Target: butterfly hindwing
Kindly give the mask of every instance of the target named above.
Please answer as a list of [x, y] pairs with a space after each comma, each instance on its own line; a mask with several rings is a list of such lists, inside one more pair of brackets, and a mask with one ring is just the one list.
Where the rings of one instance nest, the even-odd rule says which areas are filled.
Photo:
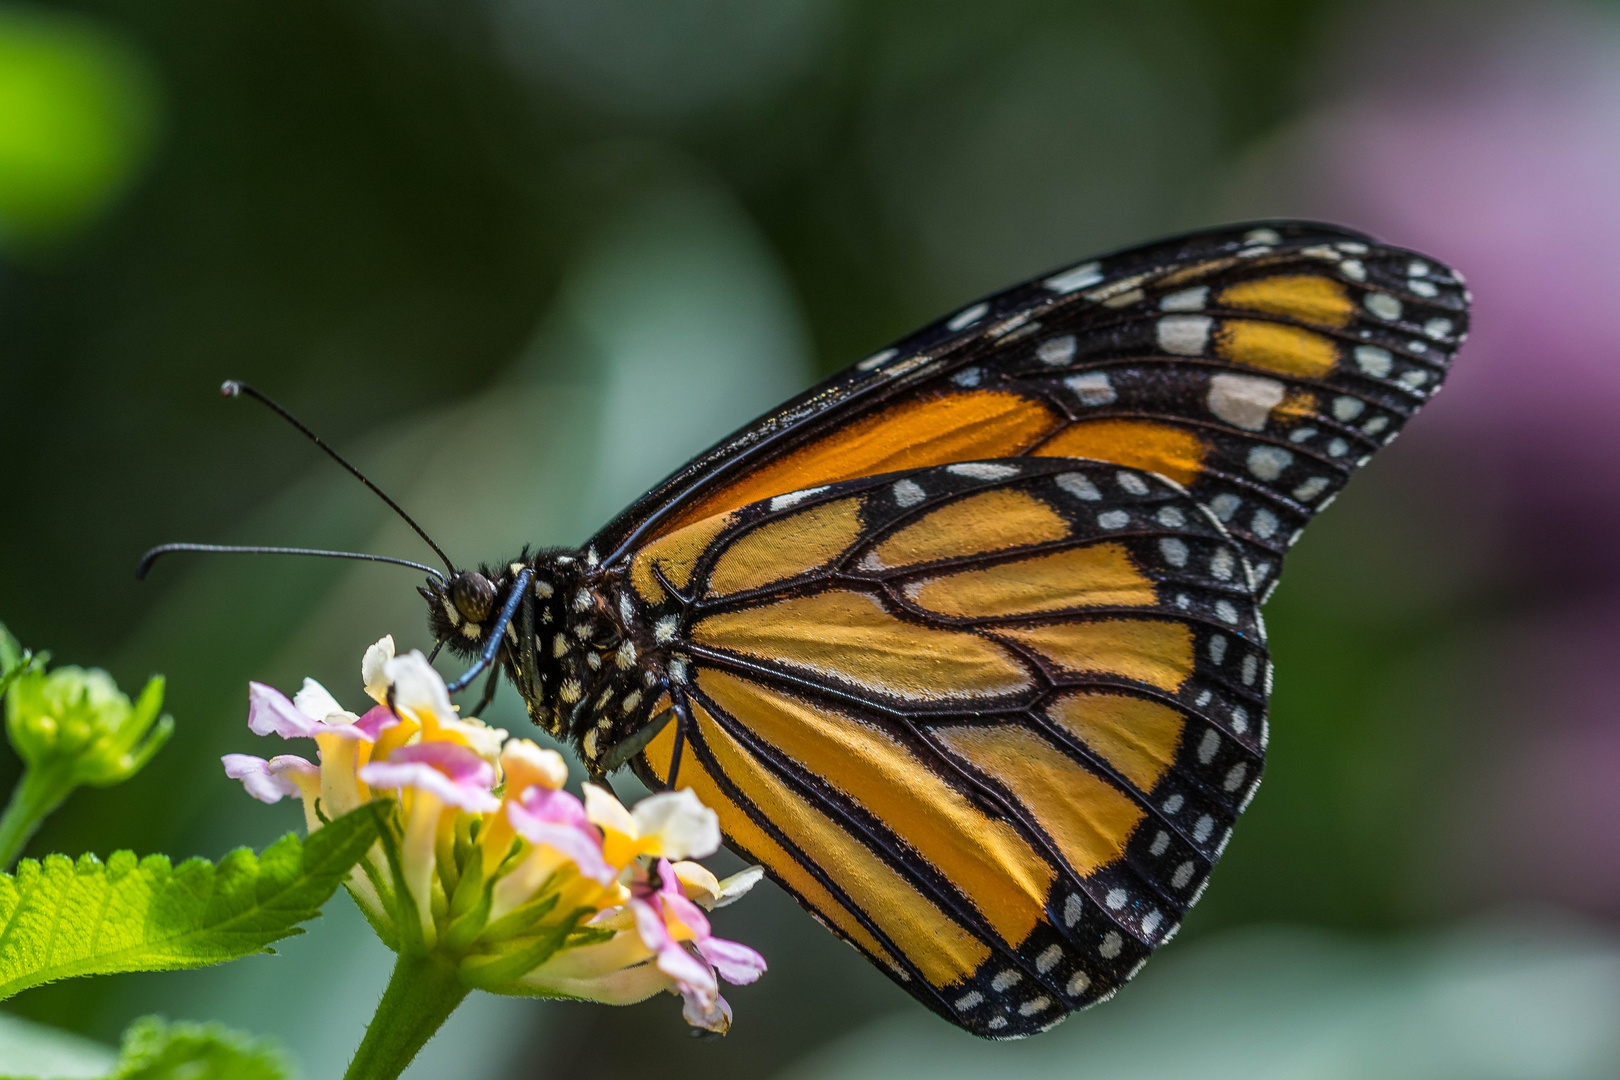
[[[1246, 562], [1227, 529], [1177, 485], [1138, 470], [1055, 457], [917, 468], [775, 496], [695, 522], [639, 550], [627, 580], [637, 602], [671, 625], [671, 699], [687, 709], [677, 781], [716, 809], [729, 839], [930, 1008], [990, 1038], [1029, 1034], [1112, 992], [1180, 925], [1261, 773], [1269, 664]], [[665, 784], [676, 742], [673, 724], [652, 741], [636, 767], [649, 784]]]
[[1304, 525], [1438, 388], [1466, 328], [1468, 295], [1457, 276], [1432, 260], [1332, 226], [1287, 222], [1210, 231], [1102, 257], [976, 303], [856, 365], [744, 429], [672, 476], [599, 534], [594, 545], [612, 564], [658, 536], [779, 493], [869, 475], [980, 459], [1056, 456], [1109, 460], [1169, 477], [1220, 516], [1239, 539], [1265, 590], [1275, 583], [1281, 559]]

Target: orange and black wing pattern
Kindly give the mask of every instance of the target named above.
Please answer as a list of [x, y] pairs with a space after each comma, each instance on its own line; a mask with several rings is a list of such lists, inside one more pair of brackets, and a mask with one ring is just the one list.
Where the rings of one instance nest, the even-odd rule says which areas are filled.
[[677, 472], [604, 529], [593, 546], [611, 565], [666, 532], [780, 493], [865, 476], [963, 461], [1021, 457], [1068, 457], [1110, 461], [1170, 478], [1217, 514], [1240, 541], [1263, 592], [1275, 583], [1282, 558], [1305, 524], [1439, 387], [1467, 327], [1468, 294], [1457, 275], [1436, 261], [1333, 226], [1304, 222], [1272, 222], [1193, 234], [1085, 262], [976, 303], [863, 361], [746, 427]]
[[[693, 522], [638, 551], [628, 578], [639, 604], [675, 615], [668, 701], [687, 712], [676, 781], [716, 809], [730, 842], [763, 865], [813, 913], [938, 1013], [981, 1036], [1006, 1039], [1045, 1029], [1073, 1010], [1109, 996], [1181, 924], [1261, 775], [1269, 662], [1240, 548], [1216, 517], [1162, 477], [1116, 465], [1041, 457], [911, 469], [782, 495]], [[650, 786], [665, 786], [677, 740], [669, 724], [636, 765]]]
[[1330, 225], [1275, 221], [1185, 236], [1091, 260], [966, 307], [757, 420], [674, 474], [596, 535], [585, 557], [619, 588], [618, 609], [658, 627], [637, 718], [678, 714], [633, 763], [649, 784], [690, 787], [719, 813], [725, 834], [824, 922], [941, 1015], [986, 1038], [1026, 1035], [1114, 992], [1181, 923], [1261, 775], [1270, 673], [1258, 609], [1302, 528], [1438, 389], [1466, 329], [1468, 294], [1456, 275], [1433, 260]]

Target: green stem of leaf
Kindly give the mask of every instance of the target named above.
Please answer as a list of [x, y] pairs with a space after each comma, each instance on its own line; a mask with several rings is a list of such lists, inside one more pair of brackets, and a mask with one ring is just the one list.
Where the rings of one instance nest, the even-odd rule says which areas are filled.
[[50, 813], [56, 809], [75, 788], [70, 769], [27, 767], [12, 794], [4, 814], [0, 818], [0, 871], [9, 870], [22, 853], [28, 841]]
[[395, 1080], [469, 993], [452, 962], [434, 955], [414, 956], [402, 953], [398, 958], [382, 1000], [345, 1075], [345, 1080]]

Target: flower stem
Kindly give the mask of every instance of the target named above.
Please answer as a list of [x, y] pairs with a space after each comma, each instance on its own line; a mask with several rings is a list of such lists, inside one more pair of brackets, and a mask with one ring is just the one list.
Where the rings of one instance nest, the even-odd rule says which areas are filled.
[[395, 1080], [470, 991], [461, 983], [454, 965], [434, 956], [399, 955], [388, 985], [363, 1040], [345, 1075], [345, 1080]]
[[24, 849], [28, 841], [47, 817], [72, 791], [75, 785], [68, 770], [30, 767], [26, 767], [21, 779], [14, 790], [4, 813], [0, 818], [0, 871], [8, 871]]

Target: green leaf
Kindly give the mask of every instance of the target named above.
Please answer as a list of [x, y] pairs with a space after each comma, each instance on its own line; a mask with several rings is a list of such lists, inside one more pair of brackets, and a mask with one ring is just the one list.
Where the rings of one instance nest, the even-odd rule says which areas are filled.
[[173, 868], [166, 857], [117, 852], [105, 864], [89, 854], [74, 860], [58, 855], [22, 862], [15, 875], [0, 875], [0, 999], [53, 980], [85, 975], [200, 967], [248, 956], [299, 930], [296, 925], [314, 916], [378, 836], [382, 818], [373, 804], [367, 804], [302, 840], [288, 834], [257, 856], [245, 847], [228, 854], [217, 866], [197, 858]]
[[119, 1066], [106, 1080], [289, 1080], [297, 1071], [288, 1055], [274, 1041], [252, 1037], [217, 1024], [179, 1022], [168, 1024], [158, 1017], [145, 1017], [132, 1024], [125, 1034]]

